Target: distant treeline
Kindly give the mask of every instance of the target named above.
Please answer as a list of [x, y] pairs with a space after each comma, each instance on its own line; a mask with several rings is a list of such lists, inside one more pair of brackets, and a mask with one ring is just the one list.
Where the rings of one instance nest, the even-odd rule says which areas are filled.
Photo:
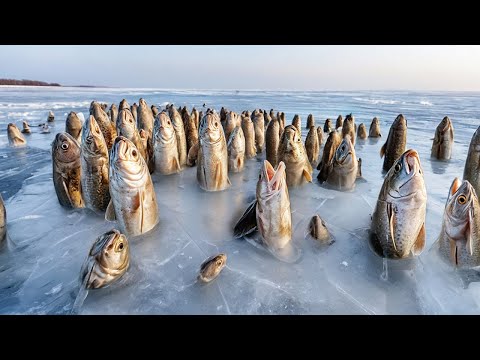
[[0, 85], [12, 85], [33, 86], [61, 86], [60, 84], [56, 83], [49, 83], [41, 81], [29, 80], [24, 79], [20, 80], [10, 79], [0, 79]]

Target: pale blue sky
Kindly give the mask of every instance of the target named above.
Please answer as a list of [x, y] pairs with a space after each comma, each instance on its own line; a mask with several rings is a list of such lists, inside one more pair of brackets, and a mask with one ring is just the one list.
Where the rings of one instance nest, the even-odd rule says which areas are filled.
[[375, 90], [379, 89], [408, 90], [480, 90], [480, 46], [272, 46], [104, 46], [36, 46], [0, 46], [0, 78], [29, 79], [60, 83], [64, 85], [103, 85], [116, 87], [230, 89], [281, 89], [304, 90]]

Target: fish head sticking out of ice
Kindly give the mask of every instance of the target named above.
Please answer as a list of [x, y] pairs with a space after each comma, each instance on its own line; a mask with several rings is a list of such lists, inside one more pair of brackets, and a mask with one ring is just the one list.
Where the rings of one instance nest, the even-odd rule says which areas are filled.
[[119, 279], [128, 269], [130, 261], [130, 257], [129, 244], [127, 238], [116, 229], [112, 230], [100, 235], [95, 241], [91, 248], [87, 258], [82, 266], [80, 280], [81, 284], [87, 289], [98, 289], [106, 286]]
[[200, 271], [198, 277], [199, 280], [206, 283], [210, 282], [216, 278], [224, 268], [226, 264], [227, 259], [227, 255], [221, 252], [220, 254], [212, 256], [207, 259], [201, 264]]
[[380, 256], [395, 259], [401, 259], [420, 254], [423, 250], [425, 245], [425, 226], [426, 204], [427, 197], [422, 168], [420, 162], [418, 153], [414, 150], [407, 150], [397, 159], [385, 177], [372, 218], [370, 238], [370, 243], [374, 251]]
[[455, 267], [462, 268], [472, 268], [480, 265], [480, 217], [479, 219], [480, 211], [478, 198], [472, 185], [465, 179], [462, 183], [459, 178], [455, 178], [450, 188], [444, 212], [442, 227], [439, 239], [440, 252], [445, 259], [450, 261]]

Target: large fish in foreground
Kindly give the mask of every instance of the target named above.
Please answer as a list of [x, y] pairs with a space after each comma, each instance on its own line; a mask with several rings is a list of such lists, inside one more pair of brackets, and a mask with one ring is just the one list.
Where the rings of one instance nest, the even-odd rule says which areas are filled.
[[201, 188], [206, 191], [223, 191], [231, 185], [228, 175], [228, 154], [226, 141], [218, 114], [212, 111], [207, 111], [200, 124], [199, 135], [200, 143], [197, 161], [197, 180]]
[[441, 255], [452, 264], [459, 268], [470, 268], [480, 266], [480, 210], [479, 201], [475, 190], [469, 182], [465, 180], [462, 182], [457, 178], [455, 178], [450, 188], [443, 216], [442, 226], [438, 242]]
[[480, 193], [480, 125], [473, 135], [471, 139], [467, 156], [465, 163], [464, 171], [463, 176], [463, 180], [468, 180], [475, 190], [478, 196]]
[[358, 172], [358, 162], [353, 144], [350, 139], [350, 135], [347, 135], [342, 141], [335, 152], [332, 164], [331, 170], [328, 175], [326, 182], [332, 188], [342, 191], [346, 191], [353, 190]]
[[427, 195], [420, 160], [417, 151], [409, 149], [398, 158], [385, 176], [372, 217], [370, 232], [370, 243], [374, 251], [380, 256], [395, 259], [402, 259], [418, 255], [424, 250], [426, 237], [425, 228], [426, 205]]
[[143, 158], [133, 143], [122, 135], [116, 138], [110, 153], [109, 180], [111, 200], [107, 208], [105, 215], [106, 220], [110, 221], [117, 220], [122, 232], [129, 236], [135, 236], [148, 232], [156, 226], [159, 220], [157, 202], [152, 180], [146, 164]]
[[288, 186], [298, 186], [312, 181], [312, 175], [313, 169], [307, 157], [307, 154], [298, 129], [293, 125], [287, 125], [284, 130], [280, 142], [278, 153], [278, 162], [283, 161], [286, 167], [286, 177]]
[[454, 140], [454, 132], [452, 123], [448, 116], [445, 116], [436, 129], [431, 151], [431, 157], [435, 158], [439, 160], [447, 160], [451, 158], [453, 142]]
[[7, 127], [7, 133], [9, 144], [9, 146], [14, 147], [19, 147], [26, 146], [27, 143], [25, 139], [16, 125], [12, 123], [9, 123]]
[[256, 199], [247, 209], [234, 228], [234, 237], [239, 238], [258, 230], [264, 245], [278, 258], [285, 261], [290, 262], [294, 261], [298, 259], [298, 252], [292, 245], [292, 223], [291, 212], [288, 188], [286, 181], [286, 165], [281, 161], [275, 170], [268, 161], [264, 159], [256, 189]]
[[84, 208], [84, 203], [82, 195], [81, 178], [80, 144], [69, 134], [65, 132], [57, 134], [52, 144], [52, 157], [53, 177], [54, 187], [60, 204], [65, 207], [72, 208]]
[[166, 111], [162, 111], [157, 117], [155, 121], [155, 157], [155, 167], [160, 174], [168, 175], [180, 172], [181, 168], [178, 156], [178, 150], [175, 132], [173, 125]]
[[91, 114], [89, 118], [85, 123], [82, 130], [81, 157], [81, 175], [82, 194], [86, 207], [96, 212], [101, 212], [105, 211], [110, 201], [109, 184], [109, 164], [108, 149], [101, 131], [94, 117]]
[[117, 230], [113, 229], [98, 237], [92, 245], [88, 255], [82, 266], [80, 273], [80, 283], [87, 289], [97, 289], [102, 288], [112, 283], [120, 278], [128, 270], [130, 259], [129, 244], [127, 238]]
[[400, 113], [391, 125], [387, 139], [385, 143], [382, 147], [380, 151], [380, 155], [381, 157], [385, 156], [383, 166], [384, 171], [389, 171], [395, 161], [404, 153], [406, 144], [407, 130], [407, 122], [404, 116]]
[[6, 209], [0, 192], [0, 246], [5, 239], [6, 239], [7, 227], [7, 218]]

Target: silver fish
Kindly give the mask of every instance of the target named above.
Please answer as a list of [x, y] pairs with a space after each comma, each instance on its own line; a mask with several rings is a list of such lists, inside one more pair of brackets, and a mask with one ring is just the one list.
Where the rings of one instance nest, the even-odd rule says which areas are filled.
[[257, 154], [261, 153], [263, 150], [265, 143], [265, 122], [263, 114], [264, 113], [256, 109], [252, 115], [252, 120], [254, 125], [255, 137], [255, 142], [256, 150]]
[[369, 131], [369, 138], [374, 138], [381, 137], [380, 127], [379, 120], [377, 117], [374, 117], [371, 124]]
[[82, 266], [80, 273], [80, 283], [84, 285], [86, 289], [97, 289], [102, 288], [112, 283], [122, 277], [128, 269], [130, 261], [130, 257], [129, 244], [127, 238], [117, 230], [113, 229], [99, 236], [92, 245], [88, 255]]
[[7, 215], [6, 210], [2, 196], [0, 195], [0, 245], [6, 239], [7, 231]]
[[53, 177], [54, 187], [59, 201], [62, 206], [70, 208], [84, 208], [84, 203], [82, 193], [81, 180], [80, 144], [69, 134], [64, 132], [57, 134], [52, 144], [52, 157]]
[[201, 265], [198, 277], [199, 280], [205, 283], [211, 282], [213, 280], [218, 276], [225, 266], [227, 259], [227, 255], [223, 253], [219, 253], [221, 254], [214, 255], [206, 259]]
[[7, 133], [9, 144], [9, 146], [14, 147], [21, 147], [26, 146], [27, 143], [20, 131], [15, 124], [11, 123], [10, 122], [7, 126]]
[[374, 251], [380, 256], [395, 259], [401, 259], [418, 255], [422, 252], [425, 246], [425, 223], [427, 195], [420, 160], [417, 152], [410, 149], [403, 153], [395, 162], [384, 178], [384, 182], [379, 194], [375, 209], [372, 218], [370, 233], [370, 243]]
[[448, 116], [445, 116], [436, 129], [431, 151], [431, 157], [441, 160], [447, 160], [451, 158], [454, 135], [453, 125], [451, 121]]
[[[136, 147], [147, 164], [148, 160], [147, 152], [144, 145], [147, 143], [148, 136], [149, 135], [145, 132], [140, 133], [137, 128], [136, 122], [134, 117], [130, 110], [126, 109], [121, 109], [118, 115], [117, 122], [117, 130], [118, 136], [122, 136], [128, 139], [133, 142]], [[142, 134], [143, 136], [139, 135]]]
[[292, 225], [290, 203], [287, 183], [286, 182], [286, 165], [281, 161], [275, 170], [267, 160], [265, 160], [261, 169], [256, 191], [256, 199], [247, 209], [234, 228], [234, 237], [239, 238], [258, 230], [264, 243], [268, 249], [281, 258], [285, 258], [286, 252], [291, 252]]
[[115, 129], [112, 125], [110, 119], [105, 112], [102, 107], [98, 102], [93, 102], [91, 105], [91, 110], [90, 114], [93, 115], [101, 130], [108, 148], [110, 150], [112, 146], [115, 139], [116, 133]]
[[287, 125], [284, 130], [280, 142], [278, 152], [278, 161], [283, 161], [286, 166], [286, 177], [288, 186], [298, 186], [308, 182], [312, 182], [312, 177], [313, 169], [307, 157], [307, 154], [303, 143], [301, 139], [300, 133], [296, 127], [292, 125]]
[[81, 175], [82, 194], [86, 207], [96, 212], [101, 212], [105, 211], [110, 201], [109, 184], [109, 164], [108, 149], [101, 131], [94, 117], [90, 115], [89, 119], [84, 123], [81, 147]]
[[197, 164], [197, 180], [201, 188], [206, 191], [221, 191], [227, 189], [231, 184], [228, 175], [228, 155], [227, 146], [223, 130], [220, 123], [220, 118], [215, 112], [207, 111], [200, 124], [199, 135], [200, 144], [198, 153]]
[[82, 122], [75, 112], [71, 111], [68, 115], [66, 120], [65, 131], [66, 132], [70, 134], [73, 138], [79, 142], [81, 142], [82, 130], [83, 123]]
[[178, 147], [177, 147], [175, 131], [170, 119], [166, 111], [162, 111], [157, 117], [155, 123], [155, 166], [159, 174], [168, 175], [180, 172], [181, 168], [178, 156]]
[[467, 156], [464, 169], [463, 178], [464, 180], [468, 180], [475, 190], [478, 196], [480, 193], [480, 125], [473, 135], [471, 139]]
[[[245, 139], [242, 128], [238, 125], [231, 133], [227, 144], [228, 154], [228, 167], [229, 171], [234, 173], [242, 171], [244, 167], [245, 155]], [[228, 113], [227, 115], [227, 122], [228, 120]]]
[[305, 147], [307, 155], [307, 157], [312, 167], [316, 167], [317, 166], [320, 149], [318, 138], [317, 131], [314, 125], [312, 125], [309, 129], [305, 142]]
[[335, 189], [342, 191], [347, 191], [352, 190], [355, 186], [355, 181], [357, 177], [358, 169], [358, 163], [354, 147], [350, 139], [350, 135], [347, 134], [338, 147], [334, 156], [331, 170], [326, 181], [328, 185], [329, 185]]
[[142, 139], [144, 143], [146, 143], [145, 151], [146, 153], [146, 161], [149, 168], [150, 173], [153, 173], [155, 167], [154, 154], [154, 119], [153, 114], [151, 110], [144, 99], [140, 98], [139, 102], [139, 106], [137, 110], [137, 126], [139, 131], [144, 130], [146, 134], [146, 139]]
[[174, 127], [176, 136], [178, 150], [178, 154], [181, 168], [187, 164], [187, 147], [185, 131], [183, 123], [181, 116], [177, 110], [174, 106], [169, 106], [169, 115]]
[[242, 115], [242, 119], [241, 126], [244, 134], [245, 140], [245, 153], [246, 159], [251, 159], [249, 158], [255, 157], [256, 153], [255, 138], [255, 131], [253, 123], [249, 116], [246, 116]]
[[122, 232], [129, 236], [136, 236], [148, 232], [156, 226], [159, 220], [157, 202], [152, 180], [146, 164], [135, 145], [129, 140], [124, 137], [118, 136], [115, 141], [110, 152], [109, 179], [109, 187], [111, 198], [104, 217], [109, 221], [117, 220]]
[[442, 256], [456, 267], [461, 268], [470, 268], [480, 266], [480, 209], [477, 195], [471, 184], [465, 179], [462, 183], [459, 178], [455, 178], [450, 188], [443, 216], [442, 227], [439, 238], [439, 248]]
[[385, 156], [383, 167], [383, 171], [389, 171], [395, 161], [404, 153], [406, 144], [407, 130], [407, 122], [404, 116], [400, 114], [391, 125], [387, 139], [385, 143], [382, 147], [380, 151], [380, 155], [381, 157]]

